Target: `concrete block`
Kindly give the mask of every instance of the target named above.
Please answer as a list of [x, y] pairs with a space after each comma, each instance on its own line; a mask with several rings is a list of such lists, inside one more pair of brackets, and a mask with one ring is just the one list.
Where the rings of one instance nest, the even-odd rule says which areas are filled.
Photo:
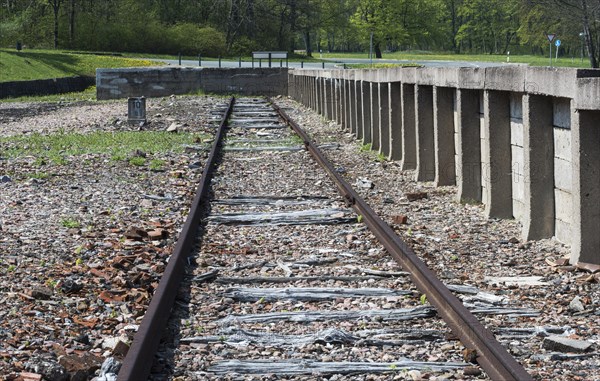
[[518, 120], [522, 120], [523, 118], [523, 95], [520, 93], [510, 93], [510, 117], [513, 119]]
[[488, 163], [483, 180], [487, 184], [485, 189], [488, 194], [485, 212], [488, 217], [501, 218], [513, 218], [512, 205], [511, 148], [510, 141], [510, 98], [508, 92], [486, 91], [485, 90], [484, 102], [485, 119], [484, 124], [484, 144], [485, 150], [482, 150], [482, 163]]
[[571, 129], [554, 128], [554, 147], [555, 157], [570, 161], [572, 156], [571, 147]]
[[573, 189], [572, 180], [572, 176], [573, 170], [572, 165], [570, 161], [565, 160], [558, 158], [554, 158], [554, 167], [555, 171], [554, 176], [554, 183], [555, 187], [559, 189], [570, 193]]
[[512, 176], [512, 190], [513, 194], [512, 196], [513, 200], [516, 200], [520, 202], [524, 202], [525, 190], [526, 182], [525, 184], [526, 179], [525, 176], [513, 173]]
[[416, 158], [416, 125], [415, 102], [415, 85], [413, 84], [402, 83], [401, 88], [402, 118], [402, 170], [411, 170], [416, 168], [417, 159]]
[[580, 261], [588, 263], [600, 264], [600, 234], [598, 234], [598, 226], [600, 226], [600, 214], [597, 207], [600, 203], [600, 144], [600, 130], [598, 126], [600, 122], [600, 111], [588, 111], [580, 110], [571, 114], [572, 130], [572, 149], [573, 157], [571, 161], [573, 168], [573, 216], [572, 225], [573, 239], [570, 263], [574, 264]]
[[525, 88], [526, 66], [504, 66], [500, 67], [490, 67], [485, 69], [485, 90], [495, 90], [517, 92], [524, 92]]
[[483, 90], [485, 86], [485, 68], [458, 68], [458, 77], [459, 81], [458, 84], [459, 88], [464, 89]]
[[457, 88], [459, 85], [459, 68], [455, 68], [437, 67], [435, 74], [435, 86], [440, 87], [448, 87]]
[[437, 68], [429, 67], [417, 67], [416, 70], [416, 83], [419, 85], [432, 86], [436, 84], [436, 78]]
[[456, 182], [456, 172], [454, 156], [455, 154], [455, 147], [452, 143], [454, 142], [455, 128], [453, 123], [455, 119], [455, 104], [456, 90], [452, 88], [440, 87], [434, 87], [433, 92], [434, 136], [435, 168], [435, 180], [436, 186], [441, 186], [454, 185]]
[[512, 210], [513, 216], [513, 218], [517, 221], [518, 221], [522, 222], [524, 218], [524, 212], [525, 208], [524, 203], [518, 200], [513, 200], [512, 204], [513, 212]]
[[523, 145], [523, 124], [522, 119], [511, 119], [511, 145], [515, 146], [519, 146], [522, 147]]
[[566, 129], [571, 129], [571, 99], [567, 98], [553, 98], [553, 125], [556, 127], [560, 127]]
[[572, 224], [557, 219], [555, 222], [555, 235], [556, 239], [565, 244], [570, 245], [572, 244]]
[[404, 67], [401, 72], [402, 76], [401, 81], [406, 84], [416, 84], [417, 82], [417, 68], [415, 67]]
[[417, 163], [415, 176], [415, 180], [420, 182], [431, 181], [435, 180], [435, 158], [434, 127], [433, 109], [434, 105], [433, 96], [433, 86], [415, 85], [415, 92], [416, 126], [416, 151]]
[[576, 104], [576, 109], [585, 110], [600, 110], [600, 78], [583, 78], [581, 79], [577, 79]]
[[525, 81], [525, 91], [531, 94], [573, 98], [575, 95], [576, 87], [577, 69], [567, 68], [545, 67], [527, 67]]
[[394, 160], [402, 160], [402, 111], [401, 88], [402, 84], [399, 82], [392, 82], [389, 84], [390, 90], [389, 96], [390, 104], [390, 151], [389, 159]]
[[544, 349], [557, 352], [576, 353], [583, 353], [587, 351], [592, 347], [592, 343], [587, 341], [569, 339], [561, 336], [550, 336], [545, 338], [544, 339], [542, 345]]
[[511, 145], [511, 165], [512, 171], [521, 175], [524, 175], [524, 148], [516, 145]]
[[554, 205], [555, 200], [554, 193], [554, 139], [552, 122], [553, 118], [553, 106], [551, 97], [527, 94], [523, 99], [524, 140], [523, 144], [525, 177], [526, 181], [524, 199], [525, 208], [524, 213], [522, 238], [528, 240], [549, 238], [554, 235], [555, 210]]
[[566, 192], [559, 189], [554, 189], [555, 205], [555, 218], [562, 221], [570, 223], [572, 220], [572, 214], [573, 208], [572, 195], [570, 192]]

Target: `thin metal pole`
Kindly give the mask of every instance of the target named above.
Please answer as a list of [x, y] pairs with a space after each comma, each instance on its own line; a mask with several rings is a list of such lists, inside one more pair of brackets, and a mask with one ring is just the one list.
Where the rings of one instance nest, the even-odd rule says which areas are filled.
[[373, 32], [371, 32], [370, 39], [370, 51], [369, 55], [370, 59], [370, 64], [372, 68], [373, 64]]

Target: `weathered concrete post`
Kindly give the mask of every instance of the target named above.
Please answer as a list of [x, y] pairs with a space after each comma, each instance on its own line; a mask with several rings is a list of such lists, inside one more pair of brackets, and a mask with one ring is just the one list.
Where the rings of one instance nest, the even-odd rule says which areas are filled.
[[433, 111], [433, 87], [426, 85], [415, 85], [416, 131], [416, 156], [417, 160], [416, 167], [415, 180], [421, 182], [435, 180], [435, 163], [434, 140]]
[[456, 145], [457, 165], [456, 172], [458, 189], [457, 198], [460, 202], [465, 202], [469, 203], [482, 201], [481, 147], [481, 140], [480, 133], [481, 129], [480, 108], [480, 91], [474, 90], [470, 90], [458, 89], [456, 105], [457, 111], [457, 140]]
[[375, 82], [370, 82], [370, 104], [369, 106], [371, 110], [371, 121], [370, 125], [371, 145], [371, 150], [378, 150], [380, 146], [379, 127], [380, 112], [379, 99], [379, 83]]
[[368, 144], [372, 142], [371, 127], [372, 120], [371, 115], [371, 83], [367, 81], [363, 80], [362, 83], [362, 113], [363, 117], [362, 126], [362, 140], [363, 144]]
[[523, 160], [524, 178], [524, 203], [522, 224], [523, 228], [522, 234], [525, 241], [550, 238], [554, 235], [555, 206], [554, 199], [554, 160], [553, 107], [552, 98], [543, 96], [531, 95], [524, 95], [523, 100], [523, 138], [524, 156]]
[[574, 110], [571, 114], [572, 148], [573, 157], [572, 161], [573, 175], [573, 206], [572, 251], [570, 261], [572, 265], [579, 262], [600, 264], [600, 214], [597, 209], [600, 202], [600, 127], [600, 111]]
[[346, 127], [346, 114], [348, 111], [348, 107], [346, 104], [346, 83], [347, 82], [342, 79], [340, 81], [340, 100], [339, 98], [340, 106], [340, 126], [345, 129]]
[[330, 84], [331, 80], [328, 78], [324, 77], [322, 80], [323, 86], [322, 91], [323, 97], [322, 110], [322, 114], [326, 120], [330, 120], [331, 118], [331, 111], [330, 109], [332, 101], [331, 98], [331, 93]]
[[389, 87], [389, 106], [390, 114], [389, 112], [390, 126], [390, 152], [388, 158], [391, 160], [402, 160], [402, 107], [401, 90], [402, 82], [390, 82]]
[[416, 168], [416, 122], [415, 99], [415, 85], [411, 84], [403, 83], [401, 88], [402, 92], [401, 96], [402, 112], [402, 170], [412, 170]]
[[378, 126], [379, 131], [380, 145], [378, 151], [379, 153], [385, 155], [383, 156], [389, 157], [390, 153], [390, 114], [389, 91], [389, 83], [385, 82], [381, 82], [379, 85], [379, 108], [380, 110], [379, 127]]
[[434, 141], [435, 163], [435, 182], [436, 186], [440, 186], [455, 185], [456, 179], [455, 161], [454, 116], [455, 98], [456, 90], [449, 88], [435, 86], [433, 91], [434, 105], [433, 115], [434, 117]]
[[346, 80], [347, 88], [347, 93], [348, 95], [346, 104], [347, 106], [347, 111], [344, 116], [347, 122], [349, 131], [356, 136], [356, 116], [357, 112], [356, 105], [356, 93], [355, 82], [352, 74], [351, 78]]
[[316, 106], [315, 111], [320, 114], [323, 115], [323, 99], [324, 95], [323, 88], [323, 78], [321, 77], [316, 77]]
[[353, 82], [353, 93], [354, 95], [352, 99], [353, 105], [353, 109], [356, 110], [354, 117], [353, 115], [354, 132], [358, 139], [362, 139], [362, 118], [363, 120], [362, 112], [363, 114], [362, 106], [361, 93], [362, 85], [361, 81], [355, 78]]
[[346, 107], [346, 112], [344, 115], [344, 120], [346, 123], [346, 129], [352, 133], [356, 133], [353, 128], [352, 123], [352, 113], [355, 111], [352, 107], [352, 96], [350, 90], [350, 81], [346, 79], [344, 82], [344, 107]]
[[513, 218], [511, 155], [510, 116], [510, 99], [509, 92], [485, 90], [484, 95], [484, 116], [482, 164], [483, 186], [483, 199], [486, 205], [485, 212], [486, 216], [497, 218]]
[[335, 93], [334, 78], [327, 78], [326, 81], [326, 119], [334, 121], [335, 119], [335, 112], [334, 114], [335, 106]]

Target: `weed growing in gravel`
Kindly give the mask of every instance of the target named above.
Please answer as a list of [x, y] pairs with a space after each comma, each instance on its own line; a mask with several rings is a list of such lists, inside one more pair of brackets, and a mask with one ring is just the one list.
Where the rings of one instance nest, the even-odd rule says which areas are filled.
[[199, 134], [185, 133], [173, 134], [165, 132], [139, 131], [108, 132], [100, 131], [87, 134], [73, 133], [62, 132], [46, 135], [36, 133], [25, 136], [0, 137], [0, 151], [9, 158], [28, 156], [36, 156], [35, 164], [41, 166], [51, 161], [60, 165], [67, 164], [66, 157], [87, 154], [107, 154], [114, 160], [122, 161], [133, 151], [139, 150], [149, 154], [172, 152], [179, 153], [184, 151], [183, 145], [193, 143]]
[[50, 176], [48, 173], [44, 172], [35, 172], [27, 175], [27, 177], [34, 179], [38, 179], [41, 180], [49, 178]]
[[379, 153], [377, 156], [377, 160], [380, 162], [383, 162], [387, 160], [387, 158], [383, 153]]
[[152, 159], [149, 165], [149, 169], [153, 171], [160, 171], [164, 170], [164, 167], [166, 163], [164, 160], [158, 159]]
[[129, 159], [129, 163], [134, 166], [141, 166], [145, 165], [146, 161], [146, 159], [142, 157], [133, 157]]
[[423, 306], [424, 305], [427, 303], [427, 298], [426, 294], [422, 294], [420, 298], [420, 302]]
[[61, 220], [61, 225], [66, 228], [78, 228], [81, 226], [79, 222], [73, 218], [69, 217], [68, 217]]
[[372, 147], [372, 145], [371, 143], [367, 143], [367, 144], [362, 145], [359, 150], [361, 152], [367, 152], [371, 151]]

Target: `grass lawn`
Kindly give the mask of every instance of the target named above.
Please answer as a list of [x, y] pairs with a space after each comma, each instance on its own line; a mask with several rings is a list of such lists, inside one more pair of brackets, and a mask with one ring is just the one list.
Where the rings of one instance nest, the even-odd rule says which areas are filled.
[[44, 50], [26, 50], [19, 52], [13, 49], [0, 49], [0, 82], [56, 78], [78, 75], [95, 76], [95, 68], [113, 68], [122, 67], [155, 66], [160, 64], [146, 60], [91, 54], [71, 53], [66, 51]]
[[[383, 59], [391, 59], [413, 61], [433, 61], [437, 60], [442, 61], [456, 61], [507, 62], [507, 56], [503, 55], [479, 54], [481, 55], [469, 54], [460, 54], [427, 52], [413, 52], [409, 51], [405, 52], [383, 53]], [[510, 63], [525, 63], [534, 66], [549, 66], [549, 57], [526, 55], [510, 55]], [[584, 57], [583, 64], [580, 57], [559, 57], [558, 62], [553, 58], [553, 66], [590, 68], [589, 60]], [[368, 53], [323, 53], [323, 57], [331, 59], [358, 58], [368, 59], [369, 57]]]

